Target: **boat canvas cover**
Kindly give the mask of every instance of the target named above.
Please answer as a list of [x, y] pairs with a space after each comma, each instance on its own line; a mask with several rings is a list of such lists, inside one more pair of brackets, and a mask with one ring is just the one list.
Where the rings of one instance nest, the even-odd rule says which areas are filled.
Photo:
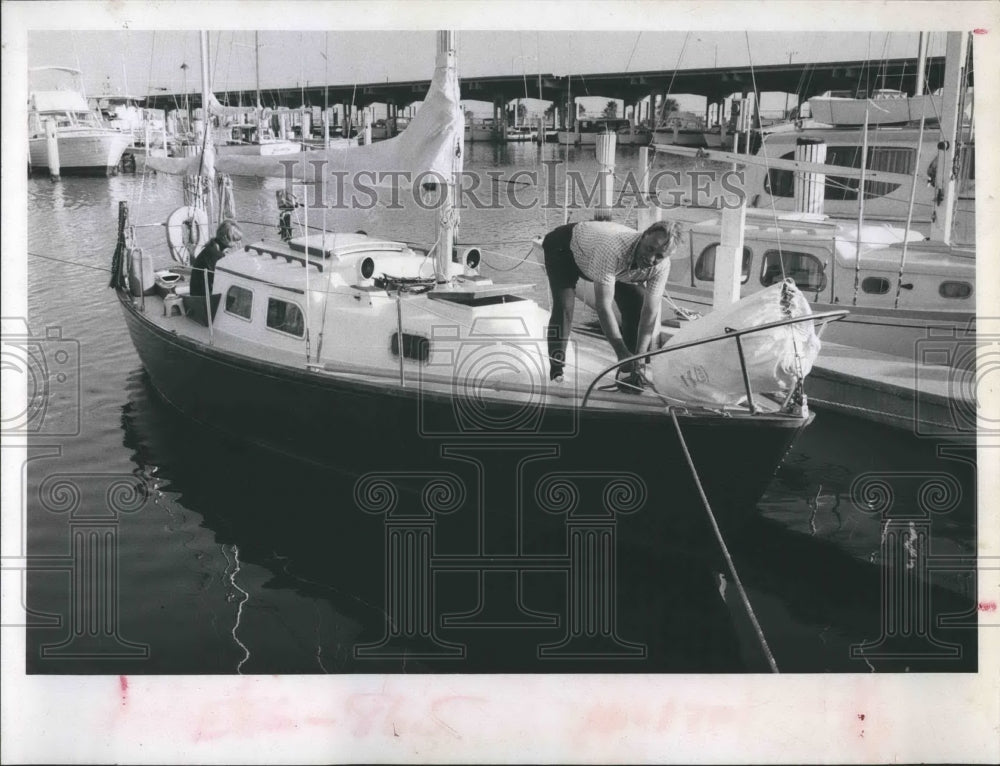
[[[658, 392], [665, 396], [695, 404], [736, 406], [747, 396], [735, 341], [726, 340], [700, 345], [653, 357], [649, 367], [650, 376]], [[773, 328], [741, 336], [751, 390], [756, 393], [789, 392], [798, 378], [808, 374], [821, 348], [812, 321]], [[744, 298], [730, 306], [713, 312], [681, 328], [665, 345], [677, 345], [726, 333], [729, 328], [744, 329], [793, 317], [808, 316], [812, 313], [809, 303], [791, 280], [785, 280]]]
[[[913, 229], [907, 233], [905, 229], [887, 224], [866, 224], [861, 228], [862, 236], [858, 237], [858, 224], [844, 222], [838, 224], [834, 241], [837, 260], [841, 266], [853, 269], [857, 265], [863, 268], [885, 269], [899, 267], [899, 257], [896, 251], [890, 256], [883, 252], [905, 242], [914, 243], [925, 241], [923, 235]], [[860, 241], [860, 264], [856, 264], [859, 259], [859, 239]]]
[[[294, 164], [287, 155], [281, 158], [233, 155], [216, 158], [215, 170], [232, 175], [285, 178], [290, 169], [292, 176], [301, 180], [313, 180], [316, 166], [350, 180], [354, 174], [364, 173], [363, 180], [366, 185], [388, 186], [401, 180], [395, 173], [408, 173], [411, 181], [428, 172], [442, 179], [451, 178], [460, 157], [464, 127], [464, 115], [460, 106], [458, 75], [454, 67], [448, 65], [448, 53], [439, 56], [427, 96], [404, 132], [395, 137], [374, 144], [356, 147], [304, 152], [295, 157]], [[147, 167], [162, 172], [177, 174], [197, 174], [201, 159], [196, 156], [187, 158], [147, 158]]]
[[258, 105], [236, 106], [228, 106], [221, 103], [213, 93], [209, 93], [208, 106], [209, 113], [213, 116], [224, 118], [239, 118], [245, 115], [262, 112], [263, 108]]

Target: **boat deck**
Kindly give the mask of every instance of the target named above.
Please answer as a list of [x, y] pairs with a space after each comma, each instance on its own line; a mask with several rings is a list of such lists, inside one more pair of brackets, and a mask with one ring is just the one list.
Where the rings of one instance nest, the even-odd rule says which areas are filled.
[[[509, 401], [537, 402], [540, 395], [553, 406], [579, 407], [586, 390], [598, 373], [615, 363], [614, 356], [608, 345], [598, 333], [576, 325], [573, 336], [578, 356], [587, 359], [587, 367], [575, 371], [568, 365], [563, 383], [552, 384], [533, 375], [524, 380], [488, 380], [481, 383], [479, 389], [482, 393], [495, 395]], [[259, 354], [261, 348], [227, 334], [214, 331], [185, 314], [181, 302], [170, 305], [159, 293], [132, 299], [146, 319], [161, 329], [197, 342], [253, 358]], [[275, 361], [312, 374], [364, 381], [371, 385], [395, 388], [399, 386], [400, 370], [396, 367], [361, 367], [349, 361], [308, 361], [300, 354], [272, 351]], [[605, 411], [634, 411], [663, 412], [666, 405], [674, 404], [698, 411], [705, 408], [666, 399], [648, 388], [639, 393], [622, 393], [615, 389], [614, 373], [610, 373], [603, 377], [588, 397], [587, 407]], [[453, 377], [436, 374], [429, 369], [407, 367], [404, 373], [404, 386], [419, 386], [426, 392], [452, 393], [456, 383]], [[766, 396], [754, 396], [759, 415], [778, 414], [780, 405]], [[754, 417], [746, 407], [719, 407], [709, 409], [720, 415]]]

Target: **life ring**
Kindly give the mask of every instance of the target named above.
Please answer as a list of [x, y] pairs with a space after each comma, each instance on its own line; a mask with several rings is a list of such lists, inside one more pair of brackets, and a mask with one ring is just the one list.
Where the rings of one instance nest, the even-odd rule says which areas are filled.
[[202, 248], [206, 245], [210, 238], [208, 217], [204, 210], [191, 206], [181, 206], [171, 213], [167, 220], [167, 242], [174, 260], [186, 266]]

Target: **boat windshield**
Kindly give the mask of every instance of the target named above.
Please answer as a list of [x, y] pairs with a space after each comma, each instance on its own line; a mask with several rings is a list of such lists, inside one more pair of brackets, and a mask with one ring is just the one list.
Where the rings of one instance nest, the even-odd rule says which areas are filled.
[[44, 120], [54, 120], [57, 129], [74, 128], [103, 128], [104, 126], [96, 113], [85, 111], [53, 111], [49, 112], [36, 113], [29, 116], [29, 123], [35, 131], [43, 131]]

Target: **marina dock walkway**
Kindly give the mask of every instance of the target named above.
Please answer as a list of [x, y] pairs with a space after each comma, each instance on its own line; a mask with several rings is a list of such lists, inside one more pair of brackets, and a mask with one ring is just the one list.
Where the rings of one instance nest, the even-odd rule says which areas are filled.
[[940, 365], [919, 364], [915, 361], [861, 349], [824, 342], [820, 354], [806, 382], [806, 391], [811, 405], [817, 409], [827, 409], [862, 418], [885, 425], [914, 431], [918, 435], [960, 438], [974, 436], [976, 431], [975, 371]]

